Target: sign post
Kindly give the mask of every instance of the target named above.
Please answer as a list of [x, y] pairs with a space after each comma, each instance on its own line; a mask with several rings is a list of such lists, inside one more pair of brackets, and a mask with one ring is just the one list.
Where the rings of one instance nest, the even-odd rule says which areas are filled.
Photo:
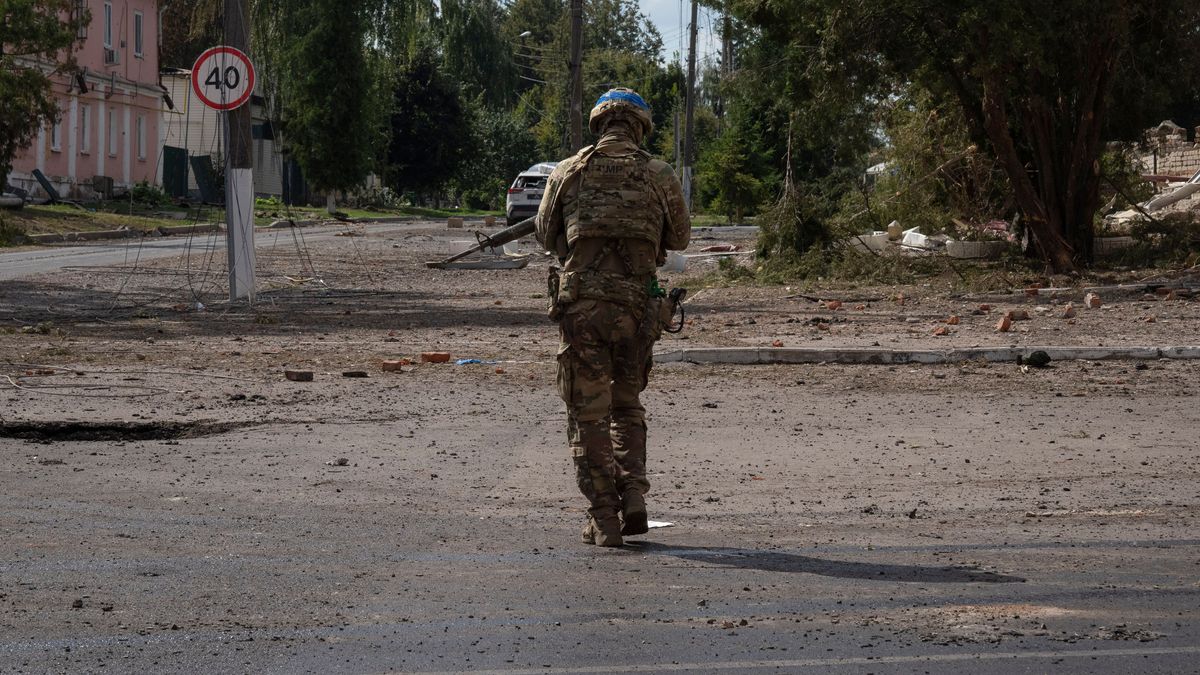
[[191, 82], [194, 93], [207, 106], [222, 113], [226, 142], [225, 197], [227, 229], [227, 251], [231, 302], [244, 297], [253, 302], [255, 293], [254, 200], [249, 108], [245, 105], [253, 94], [256, 76], [252, 63], [244, 52], [232, 46], [217, 46], [207, 50], [198, 57], [192, 70]]

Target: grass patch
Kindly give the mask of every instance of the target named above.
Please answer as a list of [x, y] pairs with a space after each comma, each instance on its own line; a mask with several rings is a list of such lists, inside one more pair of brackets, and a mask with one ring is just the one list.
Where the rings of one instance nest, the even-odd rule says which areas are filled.
[[[43, 205], [39, 206], [28, 206], [12, 216], [14, 222], [30, 234], [62, 233], [113, 230], [124, 228], [145, 231], [153, 230], [159, 227], [183, 225], [194, 222], [196, 218], [188, 218], [188, 212], [184, 210], [176, 211], [184, 217], [172, 217], [172, 212], [164, 210], [156, 212], [136, 208], [133, 213], [116, 212], [102, 208], [84, 209], [66, 205]], [[200, 222], [210, 222], [204, 218], [199, 218]], [[202, 217], [208, 214], [200, 213]]]
[[742, 223], [731, 223], [724, 215], [716, 214], [700, 213], [702, 214], [691, 214], [691, 227], [695, 228], [706, 227], [718, 227], [734, 225], [745, 226], [753, 225], [755, 221], [755, 217], [746, 217]]
[[[5, 216], [6, 220], [0, 222], [0, 246], [10, 246], [24, 243], [24, 234], [56, 234], [124, 229], [150, 231], [157, 228], [202, 223], [225, 222], [225, 212], [222, 207], [204, 206], [185, 208], [173, 205], [153, 206], [125, 201], [108, 201], [80, 208], [68, 205], [52, 205], [30, 206]], [[351, 218], [375, 218], [391, 216], [406, 216], [435, 219], [442, 219], [453, 216], [483, 217], [491, 214], [503, 218], [503, 213], [477, 210], [438, 209], [415, 207], [400, 207], [392, 209], [341, 209]], [[255, 225], [266, 226], [278, 220], [289, 218], [296, 220], [323, 220], [331, 218], [323, 207], [287, 207], [275, 200], [257, 200], [255, 212]]]
[[22, 245], [28, 242], [25, 230], [21, 225], [12, 220], [3, 213], [0, 213], [0, 247], [9, 247]]

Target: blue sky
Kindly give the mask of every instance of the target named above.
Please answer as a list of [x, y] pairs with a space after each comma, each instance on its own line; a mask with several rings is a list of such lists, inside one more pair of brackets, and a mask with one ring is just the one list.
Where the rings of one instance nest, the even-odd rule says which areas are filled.
[[[648, 16], [663, 36], [664, 44], [663, 55], [666, 60], [673, 61], [677, 52], [681, 54], [685, 62], [687, 50], [687, 25], [690, 19], [690, 0], [640, 0], [641, 11]], [[698, 59], [703, 59], [707, 53], [712, 58], [721, 51], [719, 41], [712, 26], [718, 19], [718, 14], [700, 6], [698, 14]], [[680, 18], [682, 10], [682, 23]]]

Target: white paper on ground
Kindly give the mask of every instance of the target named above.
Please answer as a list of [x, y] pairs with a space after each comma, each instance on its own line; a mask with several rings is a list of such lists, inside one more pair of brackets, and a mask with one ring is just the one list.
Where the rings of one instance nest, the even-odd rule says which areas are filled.
[[675, 524], [671, 522], [659, 521], [655, 521], [651, 520], [646, 523], [650, 529], [658, 528], [673, 527]]

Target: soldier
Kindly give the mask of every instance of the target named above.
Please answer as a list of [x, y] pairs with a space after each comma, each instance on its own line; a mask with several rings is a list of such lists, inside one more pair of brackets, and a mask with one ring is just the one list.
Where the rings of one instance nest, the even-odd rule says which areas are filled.
[[589, 128], [600, 140], [559, 164], [549, 177], [536, 222], [536, 235], [541, 245], [558, 256], [563, 269], [551, 268], [551, 318], [559, 321], [561, 340], [558, 356], [558, 387], [568, 412], [567, 432], [580, 490], [590, 502], [588, 522], [583, 532], [583, 542], [603, 546], [622, 546], [622, 537], [649, 531], [644, 496], [650, 486], [645, 474], [646, 426], [639, 396], [646, 385], [652, 361], [652, 346], [675, 309], [667, 302], [655, 276], [656, 267], [665, 261], [667, 250], [685, 250], [690, 238], [690, 221], [679, 182], [670, 166], [639, 148], [653, 126], [649, 105], [634, 91], [618, 87], [602, 95], [590, 113]]

